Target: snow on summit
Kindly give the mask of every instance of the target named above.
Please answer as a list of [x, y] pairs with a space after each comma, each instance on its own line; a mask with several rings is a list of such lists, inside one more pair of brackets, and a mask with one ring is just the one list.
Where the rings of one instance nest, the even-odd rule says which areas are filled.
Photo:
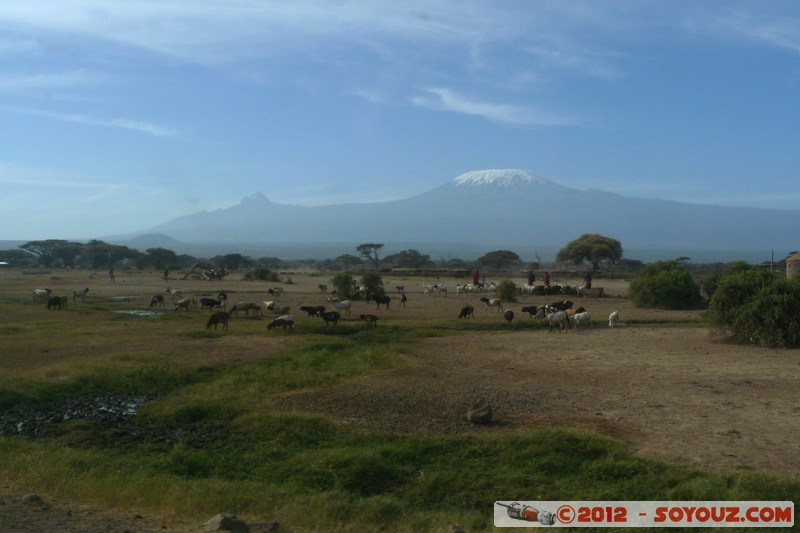
[[457, 186], [465, 185], [469, 186], [488, 185], [490, 184], [502, 186], [509, 186], [521, 184], [529, 184], [533, 183], [544, 184], [550, 183], [549, 181], [524, 170], [512, 169], [506, 169], [504, 170], [491, 170], [473, 171], [465, 173], [455, 178], [454, 181]]

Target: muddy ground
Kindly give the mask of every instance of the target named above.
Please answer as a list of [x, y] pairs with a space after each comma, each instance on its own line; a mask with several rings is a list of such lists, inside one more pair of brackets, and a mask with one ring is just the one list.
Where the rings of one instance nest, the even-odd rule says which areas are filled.
[[[800, 477], [800, 397], [798, 390], [800, 350], [779, 350], [733, 345], [720, 340], [698, 321], [699, 313], [636, 309], [627, 298], [626, 280], [595, 279], [595, 285], [604, 287], [605, 298], [568, 298], [587, 308], [594, 318], [594, 327], [560, 334], [539, 330], [516, 330], [509, 325], [507, 332], [474, 333], [423, 340], [416, 351], [417, 365], [382, 373], [320, 391], [285, 394], [272, 399], [273, 409], [318, 411], [354, 427], [427, 434], [518, 431], [552, 425], [588, 427], [628, 441], [639, 454], [679, 461], [706, 469], [748, 469]], [[222, 282], [159, 279], [159, 273], [118, 272], [112, 285], [103, 273], [74, 272], [42, 274], [5, 271], [0, 275], [5, 293], [21, 298], [36, 286], [52, 286], [63, 292], [89, 285], [88, 300], [111, 302], [115, 294], [135, 297], [124, 305], [146, 309], [151, 294], [178, 287], [187, 295], [212, 295], [222, 288], [234, 292], [236, 299], [258, 302], [275, 299], [265, 291], [274, 285], [286, 289], [279, 301], [291, 307], [298, 323], [294, 334], [264, 330], [265, 341], [275, 348], [293, 343], [303, 332], [305, 314], [299, 311], [299, 305], [329, 305], [318, 284], [330, 284], [329, 277], [295, 273], [282, 274], [292, 285], [240, 281], [232, 276]], [[397, 320], [454, 319], [466, 302], [477, 308], [473, 322], [503, 323], [500, 314], [489, 310], [475, 295], [456, 294], [456, 279], [385, 277], [392, 301], [388, 311], [360, 301], [353, 306], [353, 321], [361, 313], [377, 314], [379, 327]], [[122, 519], [101, 509], [88, 516], [98, 519], [96, 531], [196, 530], [199, 524], [182, 524], [164, 517]], [[7, 528], [9, 512], [27, 512], [29, 521], [44, 514], [37, 507], [18, 503], [23, 494], [7, 492], [0, 499], [0, 533], [27, 530]], [[493, 407], [496, 422], [489, 426], [473, 426], [464, 417], [471, 401], [485, 397]], [[547, 303], [561, 297], [525, 296], [505, 307], [516, 312], [515, 322], [532, 320], [519, 310], [526, 305]], [[423, 294], [421, 282], [447, 282], [448, 296]], [[79, 511], [74, 503], [50, 504], [58, 516]], [[617, 309], [625, 326], [611, 329], [607, 324], [607, 316]], [[405, 308], [399, 308], [395, 285], [404, 285], [409, 299]], [[95, 531], [60, 526], [52, 531]], [[236, 336], [236, 322], [231, 324], [228, 336]], [[557, 279], [553, 282], [578, 283], [578, 279]]]

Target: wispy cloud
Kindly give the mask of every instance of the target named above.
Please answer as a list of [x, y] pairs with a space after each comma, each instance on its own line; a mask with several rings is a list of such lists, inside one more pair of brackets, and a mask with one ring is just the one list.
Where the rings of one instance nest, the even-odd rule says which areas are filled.
[[19, 74], [7, 73], [0, 75], [0, 92], [9, 92], [26, 91], [34, 89], [49, 89], [79, 86], [92, 84], [105, 81], [105, 77], [101, 75], [87, 72], [82, 70], [76, 70], [65, 72], [53, 73]]
[[85, 115], [60, 113], [42, 110], [24, 108], [8, 107], [0, 107], [2, 111], [41, 117], [54, 120], [62, 121], [95, 126], [118, 128], [145, 133], [158, 137], [174, 137], [178, 134], [175, 130], [156, 124], [133, 120], [125, 118], [109, 119], [98, 118]]
[[423, 89], [424, 94], [410, 98], [411, 102], [420, 107], [441, 111], [459, 113], [483, 118], [491, 121], [517, 125], [540, 125], [544, 126], [561, 125], [573, 125], [573, 121], [558, 115], [526, 107], [473, 99], [462, 95], [450, 89], [440, 87]]

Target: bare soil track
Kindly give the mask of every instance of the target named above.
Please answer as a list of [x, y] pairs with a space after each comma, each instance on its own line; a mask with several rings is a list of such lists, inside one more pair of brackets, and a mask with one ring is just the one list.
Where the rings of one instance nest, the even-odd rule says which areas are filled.
[[[622, 280], [595, 280], [608, 297], [594, 299], [571, 297], [576, 306], [584, 305], [594, 318], [594, 328], [561, 333], [507, 327], [485, 333], [465, 332], [458, 335], [422, 340], [415, 352], [416, 364], [320, 390], [279, 395], [272, 399], [272, 409], [323, 413], [351, 427], [421, 434], [522, 431], [548, 426], [583, 426], [626, 440], [640, 454], [684, 462], [705, 469], [742, 468], [800, 478], [800, 395], [798, 389], [800, 350], [777, 350], [729, 344], [715, 338], [699, 320], [699, 313], [636, 309], [625, 297], [628, 285]], [[399, 295], [391, 291], [391, 308], [377, 310], [375, 303], [355, 302], [351, 320], [355, 322], [360, 312], [378, 315], [378, 327], [402, 320], [451, 320], [456, 323], [504, 324], [501, 314], [489, 310], [476, 296], [455, 294], [456, 280], [402, 279], [384, 276], [387, 288], [405, 285], [409, 301], [405, 308], [398, 307]], [[263, 330], [272, 349], [291, 346], [303, 333], [304, 317], [300, 305], [329, 305], [317, 286], [330, 278], [296, 273], [280, 298], [282, 305], [290, 305], [298, 323], [293, 334]], [[113, 286], [99, 273], [86, 300], [105, 301], [114, 294], [142, 294], [134, 305], [145, 308], [151, 295], [165, 288], [157, 273], [119, 273]], [[258, 302], [271, 299], [265, 289], [278, 284], [233, 281], [233, 275], [224, 282], [174, 281], [185, 295], [214, 294], [221, 286], [236, 292], [236, 299]], [[96, 512], [96, 529], [57, 528], [52, 531], [144, 531], [162, 528], [158, 518], [122, 520]], [[496, 421], [490, 426], [473, 426], [466, 421], [466, 410], [478, 397], [490, 400]], [[18, 503], [17, 496], [0, 496], [0, 533], [25, 529], [8, 529], [5, 519], [16, 511], [45, 516]], [[533, 320], [520, 311], [524, 305], [548, 303], [561, 297], [523, 297], [505, 307], [516, 311], [515, 323]], [[449, 296], [422, 294], [421, 282], [447, 282]], [[458, 311], [467, 302], [476, 308], [475, 318], [457, 322]], [[44, 283], [79, 288], [86, 280], [64, 279], [60, 276]], [[607, 328], [608, 313], [618, 309], [625, 327]], [[0, 275], [5, 289], [22, 278], [7, 272]], [[197, 526], [171, 521], [169, 531], [196, 530]], [[38, 283], [27, 282], [15, 296], [25, 298]], [[236, 318], [226, 335], [236, 337]], [[200, 329], [208, 312], [197, 312]], [[220, 356], [209, 354], [209, 362]]]

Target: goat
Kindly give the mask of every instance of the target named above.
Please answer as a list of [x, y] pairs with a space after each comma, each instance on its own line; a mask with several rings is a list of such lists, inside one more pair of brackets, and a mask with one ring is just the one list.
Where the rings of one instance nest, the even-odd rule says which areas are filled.
[[395, 290], [400, 293], [404, 293], [405, 291], [404, 285], [397, 285], [396, 287], [395, 285]]
[[320, 316], [323, 320], [327, 326], [332, 321], [335, 327], [337, 323], [341, 317], [340, 313], [333, 311], [328, 311], [321, 314]]
[[465, 305], [461, 310], [458, 316], [458, 319], [474, 317], [474, 307], [470, 305]]
[[271, 301], [263, 301], [264, 308], [271, 311], [274, 310], [275, 306], [275, 301], [269, 300]]
[[482, 296], [479, 300], [483, 302], [487, 305], [487, 309], [492, 308], [499, 312], [504, 310], [500, 298], [492, 298], [490, 299]]
[[617, 310], [616, 310], [611, 313], [610, 312], [609, 318], [608, 327], [611, 328], [619, 326], [624, 326], [624, 323], [621, 322], [619, 314]]
[[350, 311], [353, 303], [349, 300], [342, 300], [334, 303], [334, 305], [337, 311], [341, 312], [344, 311], [347, 316], [350, 316]]
[[211, 298], [201, 298], [199, 301], [201, 305], [201, 310], [203, 310], [207, 307], [209, 310], [213, 310], [214, 307], [221, 308], [223, 305], [221, 301]]
[[43, 302], [48, 300], [52, 292], [52, 289], [47, 288], [45, 289], [34, 289], [33, 294], [33, 302]]
[[78, 298], [80, 298], [82, 302], [85, 302], [85, 297], [88, 292], [89, 292], [89, 288], [88, 287], [86, 288], [72, 291], [72, 298], [73, 302]]
[[172, 299], [174, 300], [177, 298], [181, 298], [182, 294], [183, 293], [179, 290], [168, 287], [166, 290], [166, 292], [172, 295]]
[[585, 311], [580, 313], [576, 313], [569, 318], [573, 326], [577, 329], [579, 326], [592, 327], [592, 322], [590, 313]]
[[521, 311], [529, 314], [530, 318], [534, 318], [539, 317], [540, 313], [544, 317], [543, 313], [544, 307], [538, 307], [534, 305], [530, 306], [522, 307]]
[[373, 298], [377, 305], [377, 310], [378, 308], [379, 310], [381, 305], [385, 305], [387, 310], [389, 309], [389, 304], [391, 300], [391, 298], [387, 295], [375, 295]]
[[217, 325], [220, 324], [222, 325], [222, 332], [227, 331], [228, 327], [228, 323], [230, 318], [230, 314], [223, 311], [212, 314], [209, 318], [206, 325], [206, 329], [210, 329], [213, 324], [215, 330], [217, 329]]
[[181, 309], [186, 309], [187, 311], [190, 309], [194, 309], [196, 305], [196, 300], [193, 298], [188, 297], [180, 299], [178, 302], [176, 302], [174, 306], [174, 310], [177, 311]]
[[236, 316], [239, 311], [244, 311], [248, 317], [253, 310], [253, 316], [261, 316], [261, 307], [255, 303], [249, 302], [238, 302], [233, 305], [230, 311], [231, 317]]
[[326, 308], [323, 306], [301, 306], [299, 310], [306, 312], [308, 316], [306, 317], [309, 318], [318, 316], [326, 311]]
[[56, 309], [60, 310], [66, 307], [69, 300], [68, 296], [52, 296], [48, 298], [47, 305], [48, 310], [52, 309]]
[[572, 308], [573, 302], [569, 300], [563, 300], [565, 301], [560, 301], [552, 303], [549, 307], [553, 309], [558, 310], [565, 311]]
[[275, 287], [267, 290], [268, 291], [266, 292], [275, 297], [279, 297], [283, 294], [284, 290], [284, 289], [279, 287]]
[[157, 306], [163, 308], [164, 306], [164, 299], [163, 295], [157, 294], [159, 295], [154, 295], [151, 299], [150, 304], [150, 308], [157, 307]]
[[548, 306], [546, 313], [549, 325], [548, 333], [552, 333], [556, 326], [559, 330], [559, 332], [567, 332], [570, 323], [569, 316], [565, 310], [559, 310], [549, 307]]
[[368, 326], [371, 325], [376, 326], [377, 324], [378, 317], [376, 315], [370, 314], [361, 314], [359, 320], [367, 322]]
[[318, 287], [320, 291], [320, 292], [324, 293], [327, 292], [328, 288], [327, 285], [323, 284], [319, 284]]
[[511, 324], [513, 320], [515, 315], [513, 311], [509, 310], [504, 313], [504, 319], [510, 324]]
[[294, 323], [294, 318], [290, 315], [283, 315], [274, 319], [268, 324], [267, 329], [272, 329], [276, 327], [282, 327], [284, 330], [293, 331]]

